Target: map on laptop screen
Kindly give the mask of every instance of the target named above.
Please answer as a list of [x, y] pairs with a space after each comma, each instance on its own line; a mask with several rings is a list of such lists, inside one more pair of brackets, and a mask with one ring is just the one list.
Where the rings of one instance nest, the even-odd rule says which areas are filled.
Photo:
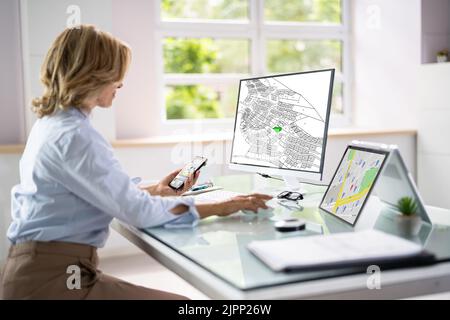
[[388, 153], [389, 152], [349, 146], [346, 151], [335, 173], [320, 205], [320, 208], [332, 214], [350, 224], [354, 225], [363, 207], [382, 168]]

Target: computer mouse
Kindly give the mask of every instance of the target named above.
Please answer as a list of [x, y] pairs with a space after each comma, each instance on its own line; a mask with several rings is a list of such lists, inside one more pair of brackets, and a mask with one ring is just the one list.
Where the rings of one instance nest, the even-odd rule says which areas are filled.
[[287, 232], [303, 230], [306, 228], [306, 221], [302, 219], [290, 218], [291, 219], [286, 219], [278, 221], [274, 225], [276, 230], [282, 232]]

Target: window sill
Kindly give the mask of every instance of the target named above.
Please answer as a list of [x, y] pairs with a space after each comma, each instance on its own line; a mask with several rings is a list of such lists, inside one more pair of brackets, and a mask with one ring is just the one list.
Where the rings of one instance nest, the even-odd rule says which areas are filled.
[[0, 154], [21, 154], [23, 151], [25, 146], [22, 144], [6, 144], [4, 145], [0, 145]]
[[[214, 142], [231, 141], [233, 137], [232, 133], [219, 133], [198, 135], [168, 136], [160, 136], [142, 139], [123, 139], [111, 141], [114, 148], [124, 148], [147, 147], [162, 145], [170, 145], [182, 143], [207, 143]], [[352, 127], [353, 128], [329, 129], [329, 138], [351, 138], [356, 136], [363, 137], [386, 135], [400, 135], [417, 136], [417, 130], [413, 129], [372, 129]], [[0, 154], [13, 154], [22, 153], [25, 145], [19, 144], [15, 144], [13, 145], [0, 145]]]
[[[215, 133], [215, 134], [173, 136], [162, 136], [143, 139], [124, 139], [113, 141], [112, 144], [114, 148], [135, 147], [145, 147], [155, 145], [186, 143], [194, 143], [198, 142], [202, 143], [228, 141], [231, 141], [233, 137], [233, 133]], [[354, 128], [330, 129], [328, 137], [335, 138], [350, 138], [356, 136], [368, 136], [391, 135], [410, 135], [414, 136], [417, 135], [417, 130], [413, 129], [365, 129], [353, 127]]]

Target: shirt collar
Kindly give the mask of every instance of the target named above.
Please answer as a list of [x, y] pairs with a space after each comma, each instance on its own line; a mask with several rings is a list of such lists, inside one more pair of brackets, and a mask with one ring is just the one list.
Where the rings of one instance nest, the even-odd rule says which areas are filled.
[[86, 113], [78, 108], [74, 107], [70, 107], [65, 111], [71, 115], [79, 117], [86, 119], [90, 118], [89, 117], [89, 114]]

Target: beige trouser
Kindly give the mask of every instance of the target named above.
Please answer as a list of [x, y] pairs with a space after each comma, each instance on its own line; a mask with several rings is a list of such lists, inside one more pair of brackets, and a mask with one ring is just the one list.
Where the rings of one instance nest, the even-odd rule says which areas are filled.
[[[139, 299], [186, 299], [186, 297], [166, 292], [134, 285], [113, 277], [103, 274], [97, 269], [98, 259], [96, 248], [88, 245], [60, 242], [39, 242], [31, 241], [10, 246], [9, 255], [1, 276], [0, 299]], [[77, 284], [82, 285], [79, 289]]]

